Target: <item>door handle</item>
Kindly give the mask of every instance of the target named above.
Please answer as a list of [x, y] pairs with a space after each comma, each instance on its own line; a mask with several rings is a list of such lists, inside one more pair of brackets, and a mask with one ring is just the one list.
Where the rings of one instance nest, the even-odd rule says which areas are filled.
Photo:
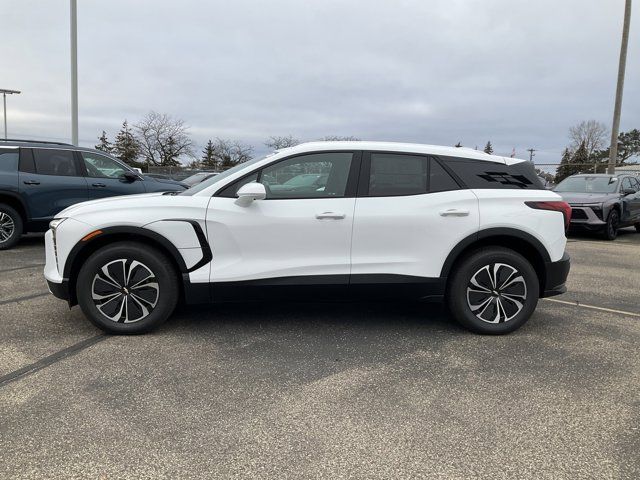
[[439, 212], [440, 216], [453, 216], [457, 217], [468, 216], [470, 212], [468, 211], [470, 210], [458, 209], [447, 209], [449, 210], [444, 210]]
[[29, 180], [22, 182], [26, 185], [38, 185], [41, 183], [38, 181], [32, 180]]
[[327, 211], [328, 212], [317, 213], [315, 216], [316, 219], [344, 219], [346, 215], [342, 213]]
[[107, 186], [103, 183], [93, 183], [92, 186], [100, 188], [103, 188]]

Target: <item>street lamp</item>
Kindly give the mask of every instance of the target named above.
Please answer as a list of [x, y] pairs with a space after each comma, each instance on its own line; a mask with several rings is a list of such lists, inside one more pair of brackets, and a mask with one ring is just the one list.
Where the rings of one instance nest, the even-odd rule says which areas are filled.
[[0, 93], [4, 94], [3, 95], [4, 118], [4, 138], [7, 139], [7, 124], [6, 103], [6, 95], [9, 94], [20, 94], [21, 92], [16, 90], [4, 89], [0, 89]]

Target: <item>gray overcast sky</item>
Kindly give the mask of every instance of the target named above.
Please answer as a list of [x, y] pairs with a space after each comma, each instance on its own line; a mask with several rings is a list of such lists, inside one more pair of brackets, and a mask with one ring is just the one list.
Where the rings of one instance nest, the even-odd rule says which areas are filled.
[[[270, 135], [292, 135], [304, 140], [330, 135], [354, 135], [362, 139], [401, 141], [482, 147], [490, 138], [497, 154], [509, 154], [514, 146], [518, 157], [526, 157], [530, 145], [538, 149], [537, 162], [556, 162], [567, 141], [567, 127], [587, 118], [611, 123], [624, 0], [259, 0], [161, 1], [79, 0], [79, 115], [81, 145], [93, 145], [103, 128], [112, 136], [126, 117], [132, 124], [151, 109], [185, 119], [198, 145], [215, 136], [239, 139], [254, 145], [258, 154], [264, 151], [263, 141]], [[4, 0], [2, 10], [0, 87], [23, 90], [23, 94], [9, 98], [9, 135], [69, 140], [70, 134], [69, 0]], [[621, 129], [640, 128], [640, 5], [635, 5], [632, 21]]]

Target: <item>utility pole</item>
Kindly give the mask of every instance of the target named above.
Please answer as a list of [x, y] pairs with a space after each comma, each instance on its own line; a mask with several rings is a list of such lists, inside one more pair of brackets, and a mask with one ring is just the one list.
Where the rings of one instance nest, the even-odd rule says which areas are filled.
[[611, 133], [611, 137], [610, 152], [607, 173], [611, 175], [615, 174], [615, 168], [617, 161], [617, 144], [619, 129], [624, 82], [630, 23], [632, 0], [626, 0], [620, 53], [616, 93], [612, 128]]
[[16, 90], [4, 89], [0, 89], [0, 93], [4, 94], [3, 95], [3, 101], [4, 123], [4, 138], [7, 139], [7, 118], [6, 95], [9, 94], [9, 95], [14, 94], [20, 94], [21, 92]]
[[528, 151], [530, 154], [530, 158], [529, 160], [532, 164], [533, 162], [533, 157], [535, 156], [534, 152], [537, 151], [537, 150], [533, 148], [530, 148], [525, 151]]
[[78, 145], [78, 98], [77, 45], [77, 0], [70, 0], [70, 40], [71, 46], [70, 50], [71, 56], [71, 116], [72, 138], [72, 144], [76, 146]]

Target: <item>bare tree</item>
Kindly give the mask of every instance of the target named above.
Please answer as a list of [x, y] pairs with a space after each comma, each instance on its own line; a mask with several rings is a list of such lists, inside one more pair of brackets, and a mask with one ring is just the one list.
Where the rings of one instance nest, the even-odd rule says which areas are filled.
[[179, 158], [183, 156], [193, 157], [193, 142], [189, 136], [188, 129], [182, 120], [173, 118], [166, 114], [161, 114], [151, 111], [138, 123], [134, 127], [141, 154], [147, 164], [167, 166], [180, 164]]
[[292, 147], [297, 145], [301, 142], [291, 135], [287, 136], [272, 136], [265, 142], [265, 146], [272, 149], [277, 150]]
[[330, 135], [324, 137], [319, 140], [324, 141], [359, 141], [360, 139], [354, 136], [344, 136]]
[[253, 148], [252, 146], [244, 144], [239, 141], [235, 141], [217, 138], [216, 139], [212, 146], [212, 156], [215, 160], [215, 164], [222, 170], [225, 170], [240, 163], [246, 162], [252, 158]]
[[583, 142], [589, 157], [596, 152], [602, 149], [606, 146], [609, 131], [607, 127], [602, 123], [595, 120], [583, 121], [569, 129], [569, 137], [571, 141], [570, 150], [574, 152], [578, 150]]

